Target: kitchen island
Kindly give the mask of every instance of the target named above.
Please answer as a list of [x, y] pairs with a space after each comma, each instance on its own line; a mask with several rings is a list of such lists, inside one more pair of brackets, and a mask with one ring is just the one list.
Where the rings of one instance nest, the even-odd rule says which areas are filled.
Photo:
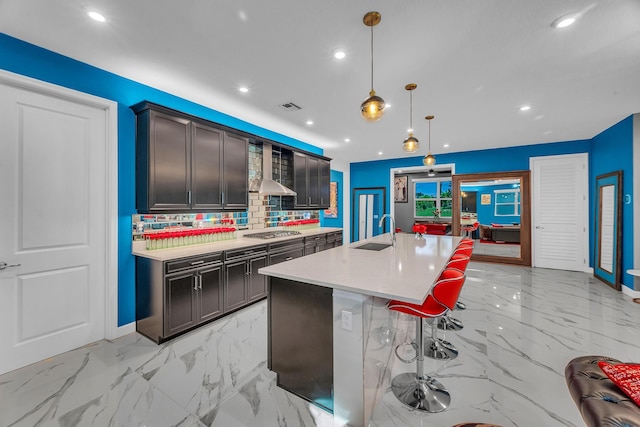
[[428, 235], [418, 240], [413, 234], [397, 234], [396, 247], [390, 245], [391, 237], [387, 234], [272, 266], [259, 269], [259, 273], [269, 276], [268, 353], [269, 368], [278, 374], [278, 385], [291, 392], [334, 414], [334, 418], [353, 426], [366, 425], [377, 402], [388, 385], [389, 379], [385, 368], [392, 362], [394, 327], [397, 314], [386, 309], [386, 300], [395, 299], [420, 304], [426, 297], [431, 286], [439, 276], [461, 238], [457, 237]]

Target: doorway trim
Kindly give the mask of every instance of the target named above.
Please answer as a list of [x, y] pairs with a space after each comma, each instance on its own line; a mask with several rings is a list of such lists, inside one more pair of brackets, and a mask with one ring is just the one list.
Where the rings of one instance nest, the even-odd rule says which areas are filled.
[[[407, 174], [414, 173], [427, 172], [430, 170], [438, 171], [443, 170], [450, 170], [452, 176], [455, 175], [455, 163], [450, 163], [446, 164], [435, 165], [430, 167], [424, 166], [398, 167], [394, 168], [390, 168], [389, 187], [389, 198], [393, 194], [394, 182], [394, 178], [396, 174]], [[389, 199], [390, 215], [395, 218], [395, 204], [393, 200]]]
[[106, 155], [104, 160], [106, 169], [106, 215], [107, 221], [106, 226], [105, 275], [105, 323], [104, 338], [113, 339], [126, 334], [135, 330], [127, 325], [118, 329], [118, 188], [118, 130], [117, 103], [113, 101], [71, 89], [4, 70], [0, 70], [0, 82], [6, 85], [79, 103], [103, 110], [105, 115], [105, 124]]
[[[355, 214], [356, 209], [355, 208], [357, 202], [356, 199], [356, 195], [358, 191], [382, 191], [382, 195], [383, 213], [386, 212], [386, 204], [387, 206], [386, 197], [387, 192], [385, 187], [361, 187], [357, 188], [352, 188], [352, 204], [353, 208], [351, 214], [351, 242], [356, 242], [355, 230], [357, 229], [356, 222], [358, 219]], [[384, 227], [383, 230], [384, 233]]]

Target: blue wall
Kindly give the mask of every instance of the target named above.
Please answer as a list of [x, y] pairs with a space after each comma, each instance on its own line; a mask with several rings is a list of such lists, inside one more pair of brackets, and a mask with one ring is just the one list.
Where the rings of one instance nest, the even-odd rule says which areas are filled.
[[[594, 190], [596, 176], [616, 170], [623, 170], [623, 194], [633, 194], [633, 162], [632, 115], [590, 140], [584, 140], [532, 145], [457, 153], [437, 154], [437, 164], [455, 164], [455, 174], [461, 174], [523, 170], [529, 170], [529, 159], [533, 157], [581, 153], [589, 153], [590, 164], [589, 168], [590, 184], [589, 192], [591, 201], [590, 224], [590, 235], [593, 236], [594, 218]], [[387, 160], [352, 163], [350, 169], [351, 188], [374, 187], [385, 187], [389, 195], [389, 183], [390, 169], [414, 166], [422, 166], [422, 156]], [[631, 204], [625, 204], [623, 210], [623, 233], [627, 238], [623, 240], [622, 266], [624, 271], [633, 267], [633, 212]], [[633, 277], [625, 273], [622, 277], [622, 283], [633, 290]], [[590, 236], [590, 266], [593, 266], [593, 243]]]
[[[491, 225], [492, 223], [501, 224], [505, 224], [520, 223], [520, 215], [507, 215], [495, 216], [495, 209], [496, 197], [494, 190], [514, 189], [513, 184], [500, 184], [502, 185], [480, 186], [476, 186], [464, 185], [464, 191], [473, 191], [477, 192], [476, 207], [477, 218], [479, 223], [485, 225]], [[482, 194], [489, 194], [491, 197], [491, 203], [486, 205], [481, 204], [481, 198]]]
[[337, 182], [337, 205], [338, 213], [337, 218], [324, 218], [324, 211], [321, 211], [320, 215], [321, 221], [321, 226], [326, 227], [332, 227], [343, 228], [344, 215], [343, 202], [344, 189], [343, 186], [343, 172], [339, 171], [331, 170], [330, 179], [331, 182]]
[[[622, 282], [633, 290], [633, 276], [627, 274], [626, 270], [634, 268], [633, 240], [633, 206], [632, 202], [633, 188], [633, 117], [629, 116], [623, 120], [594, 137], [592, 141], [592, 150], [590, 160], [590, 187], [591, 217], [590, 232], [593, 237], [596, 211], [595, 185], [597, 176], [619, 170], [623, 171], [622, 180], [623, 184], [622, 229]], [[590, 247], [590, 258], [594, 266], [594, 248], [593, 243]], [[624, 204], [624, 195], [630, 195], [628, 204]]]
[[129, 106], [144, 100], [149, 101], [218, 123], [317, 154], [324, 154], [322, 149], [268, 130], [170, 94], [105, 71], [0, 33], [0, 68], [12, 72], [108, 99], [118, 103], [118, 235], [118, 326], [135, 321], [135, 260], [131, 253], [131, 215], [135, 213], [135, 117]]

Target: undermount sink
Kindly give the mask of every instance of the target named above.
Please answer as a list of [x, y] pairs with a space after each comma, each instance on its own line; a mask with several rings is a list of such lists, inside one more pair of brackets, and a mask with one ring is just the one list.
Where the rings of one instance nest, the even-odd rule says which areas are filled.
[[393, 245], [389, 243], [367, 243], [362, 245], [354, 247], [354, 249], [359, 249], [375, 251], [380, 251]]

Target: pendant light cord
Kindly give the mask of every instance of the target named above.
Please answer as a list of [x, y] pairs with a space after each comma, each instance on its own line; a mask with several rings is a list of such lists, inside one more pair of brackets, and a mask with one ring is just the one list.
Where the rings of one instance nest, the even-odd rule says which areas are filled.
[[371, 30], [371, 91], [375, 90], [374, 89], [373, 87], [374, 71], [374, 50], [373, 45], [374, 47], [373, 36], [373, 25], [370, 26]]
[[413, 134], [412, 116], [412, 96], [413, 90], [410, 90], [410, 130], [411, 128], [410, 133]]
[[431, 153], [430, 148], [430, 134], [431, 120], [429, 120], [428, 134], [428, 138], [429, 142], [428, 152]]

